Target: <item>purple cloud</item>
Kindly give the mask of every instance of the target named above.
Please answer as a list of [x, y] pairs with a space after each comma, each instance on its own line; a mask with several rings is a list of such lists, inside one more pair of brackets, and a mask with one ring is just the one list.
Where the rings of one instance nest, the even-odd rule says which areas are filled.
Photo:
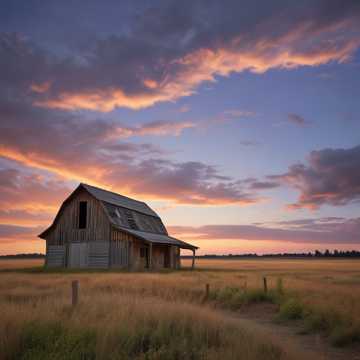
[[[320, 219], [310, 219], [311, 225], [300, 225], [295, 228], [291, 226], [287, 227], [256, 225], [207, 225], [198, 227], [176, 226], [169, 227], [169, 230], [172, 234], [189, 238], [196, 240], [222, 240], [226, 239], [241, 240], [268, 241], [279, 241], [295, 243], [324, 244], [335, 244], [339, 245], [350, 244], [360, 245], [360, 218], [355, 218], [351, 219], [345, 219], [334, 221], [323, 221]], [[306, 219], [306, 224], [310, 221]]]
[[294, 113], [290, 113], [289, 115], [288, 113], [288, 120], [293, 123], [300, 126], [305, 126], [305, 125], [309, 124], [309, 122], [305, 120], [302, 116], [299, 115]]
[[9, 242], [11, 243], [15, 241], [13, 240], [23, 240], [27, 241], [31, 240], [35, 240], [37, 235], [41, 229], [41, 228], [37, 227], [9, 225], [5, 224], [0, 224], [0, 242], [5, 243], [5, 242]]
[[292, 165], [287, 172], [281, 175], [268, 177], [274, 181], [278, 181], [290, 185], [300, 192], [299, 200], [294, 204], [290, 204], [290, 208], [306, 208], [315, 209], [322, 205], [327, 204], [337, 206], [343, 205], [360, 200], [360, 145], [347, 149], [332, 149], [330, 148], [311, 152], [308, 158], [308, 163]]

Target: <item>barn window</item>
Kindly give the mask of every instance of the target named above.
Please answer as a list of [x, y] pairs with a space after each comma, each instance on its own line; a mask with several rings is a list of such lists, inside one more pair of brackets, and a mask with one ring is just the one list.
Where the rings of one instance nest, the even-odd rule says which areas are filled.
[[140, 248], [140, 257], [143, 258], [145, 257], [146, 252], [146, 248]]
[[85, 229], [87, 224], [87, 202], [85, 201], [80, 201], [79, 206], [79, 229]]

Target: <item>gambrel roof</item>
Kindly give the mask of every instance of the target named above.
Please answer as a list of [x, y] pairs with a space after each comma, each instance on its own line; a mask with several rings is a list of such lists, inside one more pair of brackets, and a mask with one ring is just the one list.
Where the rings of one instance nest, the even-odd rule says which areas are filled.
[[169, 236], [165, 227], [157, 213], [150, 208], [146, 203], [112, 192], [86, 184], [81, 183], [77, 188], [63, 203], [51, 226], [38, 236], [45, 239], [46, 233], [52, 229], [61, 213], [63, 208], [73, 197], [76, 193], [82, 189], [87, 192], [102, 203], [105, 212], [111, 224], [114, 228], [128, 233], [139, 239], [152, 243], [173, 245], [188, 249], [197, 249], [197, 247], [177, 239]]
[[80, 185], [96, 198], [101, 201], [121, 207], [129, 209], [148, 215], [152, 216], [159, 217], [146, 203], [124, 196], [116, 193], [86, 184], [82, 183]]

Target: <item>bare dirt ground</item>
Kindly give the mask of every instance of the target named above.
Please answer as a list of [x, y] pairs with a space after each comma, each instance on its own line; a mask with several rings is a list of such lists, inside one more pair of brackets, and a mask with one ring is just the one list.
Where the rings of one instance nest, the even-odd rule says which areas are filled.
[[337, 348], [331, 345], [327, 339], [318, 334], [300, 334], [301, 326], [291, 321], [291, 324], [274, 322], [275, 306], [271, 304], [263, 305], [264, 304], [250, 305], [242, 311], [232, 312], [234, 311], [227, 311], [223, 314], [234, 321], [238, 322], [241, 326], [257, 336], [263, 336], [271, 340], [272, 343], [284, 349], [290, 359], [303, 359], [310, 360], [314, 359], [321, 360], [360, 360], [360, 347], [342, 348]]

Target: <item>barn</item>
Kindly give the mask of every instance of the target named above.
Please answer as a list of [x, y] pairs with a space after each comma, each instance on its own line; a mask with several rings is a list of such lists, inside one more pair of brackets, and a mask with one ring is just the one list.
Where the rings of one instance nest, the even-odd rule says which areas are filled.
[[46, 241], [46, 254], [45, 267], [91, 268], [121, 268], [133, 270], [170, 268], [175, 269], [180, 268], [180, 249], [187, 249], [193, 251], [192, 267], [194, 267], [196, 246], [190, 244], [174, 238], [169, 235], [160, 217], [146, 203], [112, 192], [96, 187], [81, 183], [62, 204], [51, 226], [38, 236]]

